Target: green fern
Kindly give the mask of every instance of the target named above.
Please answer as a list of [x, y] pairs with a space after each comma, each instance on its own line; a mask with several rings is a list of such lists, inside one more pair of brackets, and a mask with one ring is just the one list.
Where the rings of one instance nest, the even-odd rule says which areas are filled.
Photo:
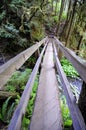
[[65, 96], [63, 95], [61, 98], [61, 107], [63, 120], [64, 125], [65, 129], [66, 127], [70, 127], [72, 125], [72, 121], [70, 116], [70, 112], [67, 105]]
[[15, 103], [11, 103], [13, 104], [9, 107], [9, 109], [7, 113], [7, 118], [8, 122], [9, 122], [12, 116], [12, 114], [14, 111], [15, 107]]
[[5, 118], [6, 114], [7, 116], [8, 105], [9, 101], [11, 98], [11, 96], [3, 103], [2, 108], [2, 116], [4, 120]]
[[0, 15], [0, 22], [3, 22], [1, 21], [5, 18], [6, 14], [6, 11], [3, 11]]
[[15, 108], [15, 103], [11, 103], [13, 104], [11, 106], [9, 106], [9, 102], [12, 97], [10, 97], [12, 96], [8, 97], [6, 101], [5, 101], [0, 109], [0, 120], [4, 121], [3, 122], [8, 124], [9, 123]]

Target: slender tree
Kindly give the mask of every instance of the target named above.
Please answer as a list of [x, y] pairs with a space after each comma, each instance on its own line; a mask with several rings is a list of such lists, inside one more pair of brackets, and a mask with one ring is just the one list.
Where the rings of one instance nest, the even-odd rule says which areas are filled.
[[73, 9], [72, 7], [71, 15], [69, 16], [71, 16], [69, 20], [71, 20], [69, 22], [69, 26], [66, 38], [66, 42], [65, 46], [67, 46], [69, 41], [70, 35], [73, 27], [72, 26], [74, 21], [74, 17], [76, 12], [76, 8], [77, 0], [75, 0], [73, 4]]
[[58, 0], [56, 0], [55, 12], [55, 16], [57, 13], [57, 6]]
[[66, 35], [68, 24], [70, 17], [71, 12], [70, 14], [71, 10], [71, 0], [69, 0], [67, 4], [68, 6], [67, 13], [66, 20], [61, 33], [60, 36], [61, 37], [66, 37]]
[[63, 11], [64, 7], [64, 0], [62, 0], [61, 3], [60, 11], [59, 15], [58, 22], [56, 29], [56, 35], [58, 35], [58, 32], [60, 24]]
[[52, 13], [54, 10], [54, 0], [51, 1], [52, 7]]

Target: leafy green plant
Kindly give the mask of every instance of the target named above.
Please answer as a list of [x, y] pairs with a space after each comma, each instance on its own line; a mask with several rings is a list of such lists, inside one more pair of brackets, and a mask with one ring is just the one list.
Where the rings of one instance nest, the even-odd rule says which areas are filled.
[[72, 65], [66, 58], [62, 58], [61, 60], [61, 64], [63, 69], [67, 76], [77, 78], [75, 77], [79, 77], [79, 75], [75, 69]]
[[12, 97], [11, 96], [7, 98], [7, 99], [3, 104], [1, 109], [0, 110], [0, 120], [1, 120], [5, 123], [9, 123], [10, 120], [13, 113], [15, 107], [15, 103], [12, 103], [11, 107], [10, 105], [9, 107], [9, 102]]
[[[7, 91], [11, 91], [14, 92], [12, 91], [22, 90], [22, 87], [26, 85], [27, 82], [31, 72], [31, 69], [25, 69], [25, 71], [21, 72], [20, 71], [16, 71], [11, 78], [10, 78], [5, 87]], [[21, 83], [21, 81], [22, 81], [22, 82]]]
[[62, 94], [61, 101], [61, 107], [63, 120], [64, 125], [65, 129], [66, 127], [70, 127], [72, 124], [72, 120], [71, 119], [69, 110], [67, 105], [65, 96], [63, 95]]
[[6, 16], [6, 12], [4, 10], [0, 15], [0, 22], [2, 22], [2, 21], [5, 17]]
[[7, 91], [12, 92], [16, 92], [16, 88], [15, 87], [11, 85], [7, 85], [6, 88]]
[[3, 38], [14, 38], [14, 35], [10, 33], [3, 28], [0, 28], [0, 37]]
[[[7, 91], [16, 92], [16, 87], [20, 87], [18, 88], [23, 92], [24, 89], [27, 81], [30, 75], [32, 70], [31, 69], [27, 69], [23, 72], [18, 71], [16, 72], [15, 72], [6, 85], [6, 87], [5, 85]], [[22, 125], [23, 130], [27, 130], [28, 128], [28, 126], [30, 122], [30, 120], [32, 116], [34, 106], [34, 102], [35, 100], [36, 94], [38, 83], [38, 76], [36, 76], [36, 77], [33, 88], [31, 94], [30, 99], [27, 106], [26, 113], [23, 118]], [[13, 115], [10, 113], [14, 112], [12, 111], [12, 107], [14, 111], [14, 107], [14, 106], [18, 105], [18, 104], [20, 100], [21, 96], [18, 94], [16, 99], [15, 100], [12, 104], [11, 106], [10, 104], [9, 111], [8, 110], [8, 106], [9, 100], [12, 98], [9, 98], [4, 104], [6, 105], [3, 105], [3, 108], [1, 110], [5, 107], [5, 108], [2, 113], [1, 111], [0, 114], [1, 112], [0, 116], [0, 120], [1, 118], [4, 122], [6, 118], [7, 123], [8, 122], [9, 123], [11, 115]], [[7, 112], [6, 116], [5, 117], [1, 116], [3, 115]]]
[[26, 1], [24, 0], [12, 0], [11, 4], [15, 5], [19, 6], [17, 5], [21, 6], [26, 4]]
[[5, 24], [5, 29], [6, 29], [10, 32], [14, 33], [12, 34], [17, 34], [19, 32], [15, 27], [13, 24], [9, 23], [6, 25]]
[[19, 96], [21, 95], [17, 95], [17, 98], [15, 99], [15, 103], [17, 106], [19, 102], [21, 97]]

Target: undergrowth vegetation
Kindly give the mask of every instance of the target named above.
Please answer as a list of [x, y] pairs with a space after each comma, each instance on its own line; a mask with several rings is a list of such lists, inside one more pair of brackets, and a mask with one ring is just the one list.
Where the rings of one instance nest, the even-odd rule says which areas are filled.
[[13, 102], [9, 107], [9, 103], [11, 98], [11, 97], [12, 96], [8, 97], [6, 101], [3, 103], [1, 108], [0, 109], [0, 120], [3, 122], [8, 124], [9, 123], [12, 116], [12, 114], [14, 111], [15, 106], [15, 102]]
[[72, 125], [72, 121], [70, 115], [69, 109], [67, 105], [65, 96], [63, 94], [61, 97], [61, 101], [60, 99], [61, 103], [61, 107], [63, 120], [64, 127], [65, 129], [70, 127]]
[[[21, 95], [25, 87], [27, 81], [30, 76], [32, 70], [30, 69], [26, 69], [26, 70], [22, 72], [18, 71], [13, 74], [13, 75], [9, 80], [5, 86], [6, 91], [10, 92], [14, 92], [14, 93], [18, 92], [19, 94], [18, 93], [14, 101], [12, 98], [12, 96], [8, 97], [5, 101], [0, 108], [0, 119], [4, 124], [5, 122], [7, 126], [8, 125], [12, 117], [14, 111], [20, 100]], [[33, 86], [33, 88], [31, 94], [30, 99], [27, 106], [26, 112], [23, 118], [22, 124], [22, 128], [23, 130], [27, 130], [28, 128], [29, 122], [30, 124], [30, 119], [31, 119], [34, 106], [34, 102], [36, 97], [36, 93], [38, 84], [38, 77], [37, 75]]]
[[61, 60], [61, 64], [64, 71], [68, 77], [70, 77], [74, 78], [79, 77], [79, 75], [75, 69], [72, 65], [66, 58], [62, 58]]
[[[66, 97], [63, 95], [63, 91], [61, 94], [61, 101], [60, 99], [61, 103], [61, 107], [63, 120], [64, 128], [66, 130], [66, 129], [71, 127], [72, 123], [72, 122], [69, 109], [66, 101]], [[64, 71], [67, 77], [68, 77], [72, 79], [76, 79], [80, 76], [79, 75], [75, 69], [69, 61], [64, 57], [61, 59], [61, 64]], [[76, 87], [71, 84], [70, 85], [71, 91], [73, 92], [74, 96], [76, 96], [77, 99], [78, 97], [77, 92], [78, 94], [77, 88], [78, 87]]]

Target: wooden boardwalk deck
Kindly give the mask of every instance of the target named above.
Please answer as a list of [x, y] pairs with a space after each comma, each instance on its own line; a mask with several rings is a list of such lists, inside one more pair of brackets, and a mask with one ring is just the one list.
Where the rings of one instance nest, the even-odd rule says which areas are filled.
[[37, 94], [36, 101], [33, 114], [30, 126], [30, 130], [60, 130], [64, 129], [62, 127], [62, 121], [60, 105], [59, 100], [58, 88], [56, 87], [58, 86], [55, 73], [53, 57], [53, 52], [52, 43], [49, 43], [47, 47], [47, 48], [43, 61], [40, 77], [39, 82], [38, 90]]

